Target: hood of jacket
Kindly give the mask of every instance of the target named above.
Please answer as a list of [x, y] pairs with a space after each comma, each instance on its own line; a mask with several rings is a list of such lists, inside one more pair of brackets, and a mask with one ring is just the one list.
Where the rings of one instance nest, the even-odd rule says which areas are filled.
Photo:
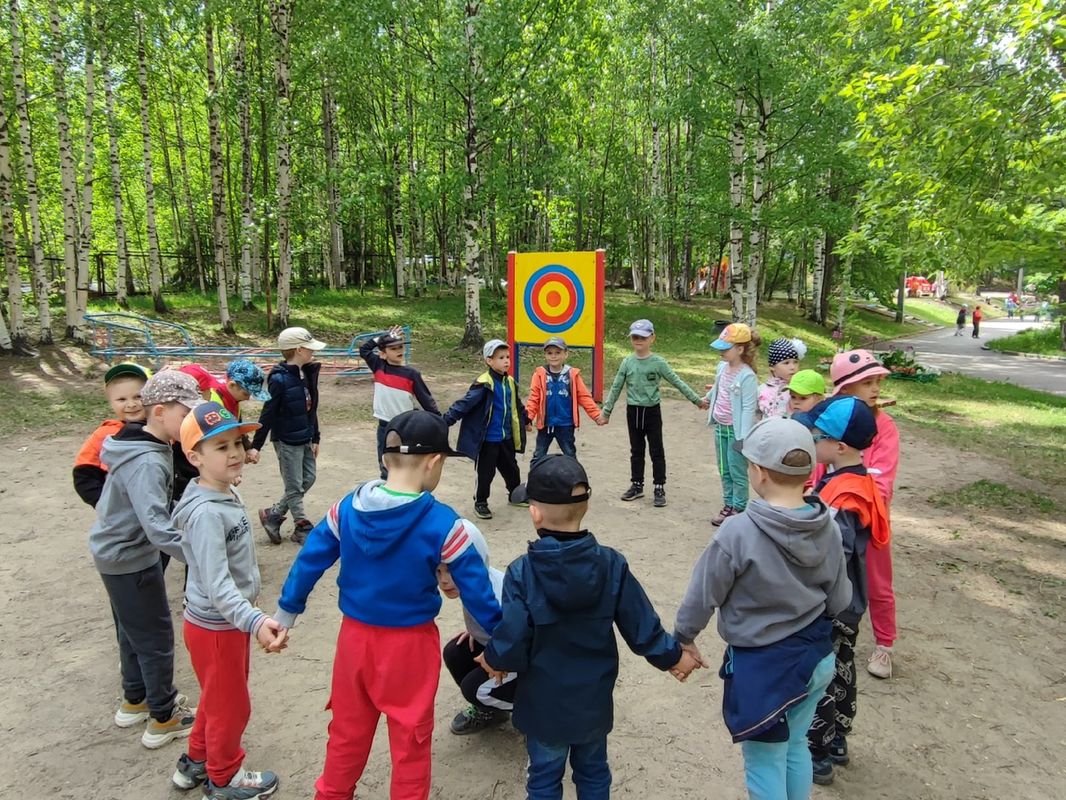
[[105, 440], [101, 449], [101, 462], [108, 471], [113, 473], [131, 460], [148, 451], [156, 451], [170, 459], [171, 445], [160, 440], [145, 430], [145, 424], [141, 422], [131, 422], [125, 424], [122, 429]]
[[229, 513], [235, 510], [243, 515], [244, 511], [240, 501], [232, 491], [224, 493], [202, 486], [198, 480], [193, 480], [188, 485], [180, 500], [174, 507], [173, 516], [175, 526], [182, 529], [197, 509], [206, 504], [216, 503], [225, 508], [223, 513]]
[[600, 602], [607, 576], [599, 545], [594, 538], [586, 533], [581, 539], [563, 540], [547, 535], [531, 543], [528, 550], [531, 569], [538, 583], [551, 603], [558, 608], [575, 610], [589, 608]]
[[360, 536], [355, 538], [358, 547], [371, 556], [380, 556], [395, 548], [404, 546], [402, 539], [397, 538], [396, 531], [417, 528], [433, 507], [433, 498], [430, 492], [424, 492], [413, 498], [408, 495], [394, 495], [382, 489], [383, 481], [378, 480], [366, 483], [358, 487], [352, 497], [352, 505], [359, 523]]
[[807, 501], [813, 505], [803, 509], [782, 509], [771, 505], [760, 499], [753, 500], [747, 507], [747, 515], [754, 526], [774, 543], [788, 561], [801, 567], [813, 567], [825, 561], [832, 547], [840, 547], [834, 537], [824, 536], [824, 529], [832, 524], [829, 509], [820, 499], [809, 497]]

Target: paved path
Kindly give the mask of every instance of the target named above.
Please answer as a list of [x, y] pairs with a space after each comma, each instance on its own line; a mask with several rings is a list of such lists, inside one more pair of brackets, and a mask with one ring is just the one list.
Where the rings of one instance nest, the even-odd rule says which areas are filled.
[[891, 344], [913, 347], [922, 363], [934, 366], [946, 372], [956, 372], [981, 379], [1002, 381], [1066, 397], [1066, 361], [1059, 361], [1024, 358], [981, 349], [983, 343], [1034, 327], [1038, 323], [1001, 319], [992, 321], [983, 321], [981, 325], [981, 339], [971, 339], [972, 328], [968, 326], [963, 337], [954, 337], [954, 328], [937, 330], [897, 340]]

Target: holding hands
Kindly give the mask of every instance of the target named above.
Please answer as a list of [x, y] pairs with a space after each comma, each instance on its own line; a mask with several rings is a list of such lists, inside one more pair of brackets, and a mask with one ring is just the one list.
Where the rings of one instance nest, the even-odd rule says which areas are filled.
[[272, 618], [267, 617], [256, 631], [256, 638], [260, 647], [267, 653], [279, 653], [286, 648], [289, 635], [289, 630]]
[[500, 671], [493, 668], [485, 662], [485, 654], [483, 653], [474, 659], [489, 676], [495, 679], [497, 685], [501, 685], [508, 675], [508, 673], [504, 671]]
[[696, 405], [702, 410], [708, 410], [710, 406], [709, 400], [704, 396]]
[[670, 673], [680, 682], [684, 682], [692, 672], [696, 669], [709, 667], [698, 648], [694, 643], [682, 644], [682, 655], [679, 661], [670, 669]]

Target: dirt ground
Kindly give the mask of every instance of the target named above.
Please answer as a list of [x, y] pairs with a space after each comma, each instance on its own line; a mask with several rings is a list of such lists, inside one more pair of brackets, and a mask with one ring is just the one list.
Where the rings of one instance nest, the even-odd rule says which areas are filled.
[[[933, 491], [987, 478], [1064, 497], [1062, 487], [1033, 487], [1007, 473], [1004, 464], [939, 447], [903, 429], [903, 460], [893, 514], [900, 629], [895, 679], [882, 683], [861, 672], [859, 715], [851, 742], [852, 760], [829, 789], [816, 788], [815, 797], [856, 800], [939, 798], [1049, 798], [1066, 796], [1066, 525], [1061, 517], [1010, 518], [935, 507], [925, 500]], [[72, 492], [69, 466], [82, 435], [23, 434], [9, 430], [0, 441], [0, 504], [4, 520], [0, 586], [5, 612], [0, 618], [0, 737], [0, 798], [159, 799], [182, 795], [168, 783], [180, 743], [150, 753], [139, 744], [140, 729], [119, 730], [110, 722], [119, 691], [116, 645], [104, 590], [88, 556], [85, 536], [94, 515]], [[628, 481], [628, 452], [623, 417], [604, 428], [582, 426], [578, 449], [594, 487], [589, 529], [625, 554], [669, 628], [695, 559], [712, 535], [709, 519], [721, 502], [704, 415], [678, 399], [665, 401], [669, 507], [653, 510], [650, 498], [630, 504], [617, 500]], [[739, 749], [730, 743], [720, 715], [720, 681], [713, 671], [698, 672], [683, 686], [655, 669], [623, 648], [610, 753], [615, 797], [731, 800], [745, 796]], [[328, 714], [324, 711], [339, 615], [333, 573], [322, 580], [284, 655], [268, 657], [254, 650], [251, 684], [255, 709], [245, 739], [248, 767], [275, 769], [282, 777], [281, 798], [309, 797], [323, 760]], [[445, 672], [438, 695], [433, 798], [510, 800], [524, 797], [524, 745], [509, 724], [477, 736], [455, 737], [447, 724], [464, 703]], [[309, 510], [318, 515], [357, 483], [375, 474], [369, 382], [324, 386], [324, 431], [318, 482], [309, 495]], [[502, 567], [522, 552], [533, 533], [526, 510], [505, 506], [498, 486], [492, 502], [497, 518], [483, 523], [495, 564]], [[271, 611], [296, 549], [290, 541], [275, 548], [258, 532], [264, 608]], [[272, 452], [266, 449], [261, 465], [247, 468], [242, 493], [249, 510], [266, 505], [281, 489]], [[448, 465], [438, 496], [470, 515], [473, 471], [468, 461]], [[388, 756], [383, 724], [359, 794], [363, 800], [388, 798]], [[442, 404], [459, 397], [467, 381], [460, 376], [428, 376]], [[181, 641], [177, 649], [177, 686], [195, 698], [199, 694]], [[443, 638], [461, 630], [459, 604], [446, 601], [439, 622]], [[170, 570], [171, 605], [180, 620], [180, 570]], [[716, 661], [722, 646], [713, 627], [699, 640]], [[868, 626], [859, 637], [862, 658], [872, 645]]]

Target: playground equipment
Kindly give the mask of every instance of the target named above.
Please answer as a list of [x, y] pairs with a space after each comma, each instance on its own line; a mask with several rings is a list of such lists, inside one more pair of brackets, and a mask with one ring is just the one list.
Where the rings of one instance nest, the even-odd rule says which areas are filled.
[[[239, 358], [248, 359], [266, 368], [279, 360], [279, 350], [274, 347], [197, 345], [184, 325], [123, 312], [85, 314], [85, 320], [92, 330], [91, 354], [110, 364], [121, 361], [149, 362], [156, 370], [167, 362], [201, 363], [226, 362]], [[316, 360], [322, 363], [322, 374], [343, 378], [371, 374], [359, 355], [359, 346], [386, 331], [375, 331], [355, 334], [346, 348], [328, 347], [316, 353]], [[405, 358], [410, 358], [410, 327], [404, 326], [405, 342]]]

